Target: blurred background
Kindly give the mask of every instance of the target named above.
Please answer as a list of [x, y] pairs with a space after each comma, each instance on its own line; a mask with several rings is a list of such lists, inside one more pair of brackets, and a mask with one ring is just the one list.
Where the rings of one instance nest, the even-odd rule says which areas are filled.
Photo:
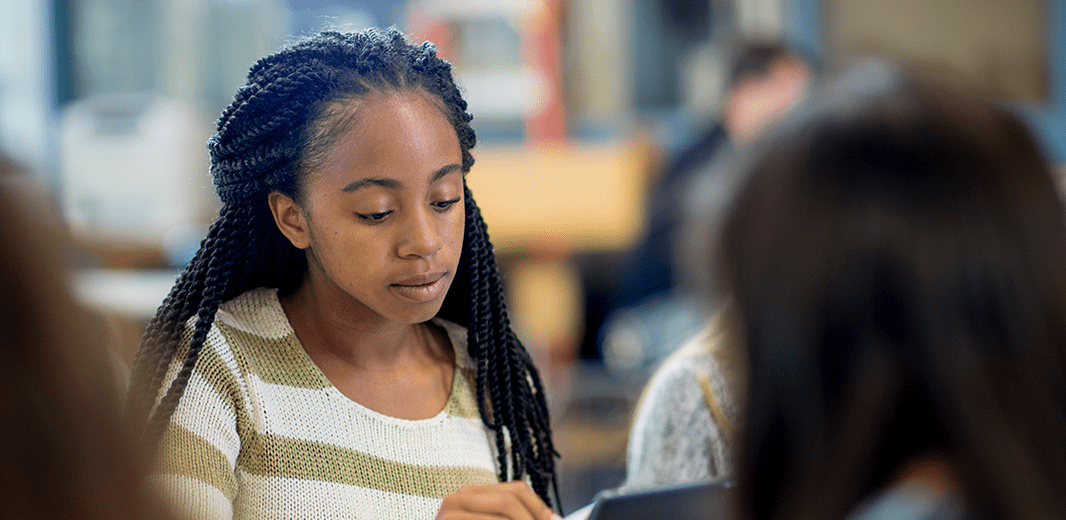
[[394, 24], [418, 40], [431, 40], [453, 64], [473, 114], [479, 143], [473, 152], [477, 161], [468, 179], [485, 217], [507, 281], [514, 325], [542, 368], [549, 386], [566, 510], [586, 504], [598, 490], [622, 483], [629, 416], [652, 368], [682, 341], [698, 330], [703, 319], [661, 302], [669, 287], [643, 295], [653, 302], [627, 314], [618, 299], [620, 281], [634, 277], [633, 251], [648, 240], [649, 196], [675, 158], [722, 118], [731, 59], [740, 42], [755, 39], [784, 43], [828, 73], [861, 56], [875, 55], [912, 63], [942, 81], [999, 99], [1026, 116], [1055, 163], [1066, 161], [1066, 0], [393, 0], [336, 2], [320, 0], [3, 0], [0, 4], [0, 148], [35, 172], [27, 192], [40, 199], [41, 211], [64, 221], [77, 245], [77, 293], [108, 318], [121, 359], [131, 361], [144, 326], [199, 243], [219, 206], [210, 179], [205, 145], [219, 112], [228, 104], [251, 64], [284, 44], [325, 29], [352, 30]]

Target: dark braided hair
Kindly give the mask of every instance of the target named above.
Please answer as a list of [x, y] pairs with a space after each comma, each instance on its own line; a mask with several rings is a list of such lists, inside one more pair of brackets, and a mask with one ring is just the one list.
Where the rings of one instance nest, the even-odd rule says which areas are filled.
[[[433, 99], [457, 132], [465, 174], [475, 162], [469, 150], [477, 143], [467, 106], [453, 80], [450, 64], [437, 56], [433, 44], [413, 45], [399, 30], [368, 30], [353, 34], [326, 32], [260, 60], [249, 71], [247, 84], [238, 91], [232, 104], [221, 113], [216, 134], [208, 141], [213, 179], [224, 206], [194, 258], [187, 266], [149, 324], [135, 360], [127, 412], [151, 442], [159, 438], [181, 398], [220, 303], [257, 287], [276, 287], [283, 293], [295, 290], [307, 268], [305, 253], [292, 245], [277, 228], [268, 205], [268, 194], [277, 191], [299, 201], [301, 178], [321, 164], [348, 126], [340, 107], [373, 93], [423, 91]], [[464, 182], [466, 219], [463, 248], [457, 276], [438, 314], [468, 328], [468, 354], [476, 363], [476, 394], [482, 420], [495, 433], [500, 481], [529, 477], [535, 492], [550, 505], [549, 486], [558, 507], [559, 496], [554, 467], [555, 456], [544, 390], [532, 360], [511, 329], [493, 249], [479, 210]], [[167, 372], [179, 352], [183, 357], [177, 377], [168, 388], [163, 388]]]

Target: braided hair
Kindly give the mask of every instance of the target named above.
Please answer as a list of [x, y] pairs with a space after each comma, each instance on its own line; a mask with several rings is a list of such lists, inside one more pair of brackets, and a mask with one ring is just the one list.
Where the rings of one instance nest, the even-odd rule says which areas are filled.
[[[462, 172], [467, 173], [475, 161], [469, 150], [477, 143], [466, 104], [454, 82], [450, 63], [438, 57], [432, 43], [414, 44], [399, 31], [370, 29], [354, 34], [327, 32], [259, 60], [249, 71], [248, 80], [218, 119], [217, 134], [208, 141], [213, 179], [223, 205], [200, 248], [148, 324], [135, 360], [127, 412], [151, 443], [159, 438], [179, 403], [220, 303], [256, 287], [276, 287], [282, 294], [296, 289], [307, 267], [305, 253], [291, 245], [274, 223], [267, 198], [274, 190], [299, 201], [300, 178], [323, 162], [346, 126], [338, 120], [336, 107], [375, 93], [421, 91], [433, 98], [455, 129], [462, 152]], [[554, 465], [555, 457], [544, 390], [532, 360], [511, 329], [502, 291], [502, 282], [483, 219], [464, 180], [465, 217], [464, 240], [457, 276], [437, 315], [468, 327], [468, 354], [476, 364], [476, 396], [482, 421], [494, 434], [501, 482], [528, 476], [535, 492], [550, 504], [549, 487], [553, 488], [555, 503], [560, 504]], [[178, 352], [184, 355], [175, 380], [164, 389], [165, 377]]]

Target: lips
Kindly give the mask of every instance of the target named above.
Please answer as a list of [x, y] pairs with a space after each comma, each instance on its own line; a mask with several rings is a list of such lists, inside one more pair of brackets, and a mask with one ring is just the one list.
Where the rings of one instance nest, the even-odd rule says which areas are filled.
[[403, 298], [417, 302], [426, 302], [434, 299], [443, 292], [446, 284], [447, 276], [448, 272], [438, 272], [418, 275], [403, 279], [388, 286], [396, 293]]

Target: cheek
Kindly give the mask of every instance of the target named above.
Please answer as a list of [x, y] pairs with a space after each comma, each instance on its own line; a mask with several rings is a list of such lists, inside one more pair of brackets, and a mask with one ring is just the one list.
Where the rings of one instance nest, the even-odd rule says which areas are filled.
[[383, 255], [384, 241], [381, 237], [372, 235], [371, 230], [356, 225], [326, 227], [319, 229], [317, 244], [320, 254], [328, 257], [328, 262], [342, 268], [349, 268], [353, 266], [372, 266], [376, 264], [375, 260]]
[[455, 218], [450, 219], [447, 230], [448, 236], [447, 238], [453, 249], [461, 252], [464, 240], [465, 222], [465, 213], [457, 210]]

